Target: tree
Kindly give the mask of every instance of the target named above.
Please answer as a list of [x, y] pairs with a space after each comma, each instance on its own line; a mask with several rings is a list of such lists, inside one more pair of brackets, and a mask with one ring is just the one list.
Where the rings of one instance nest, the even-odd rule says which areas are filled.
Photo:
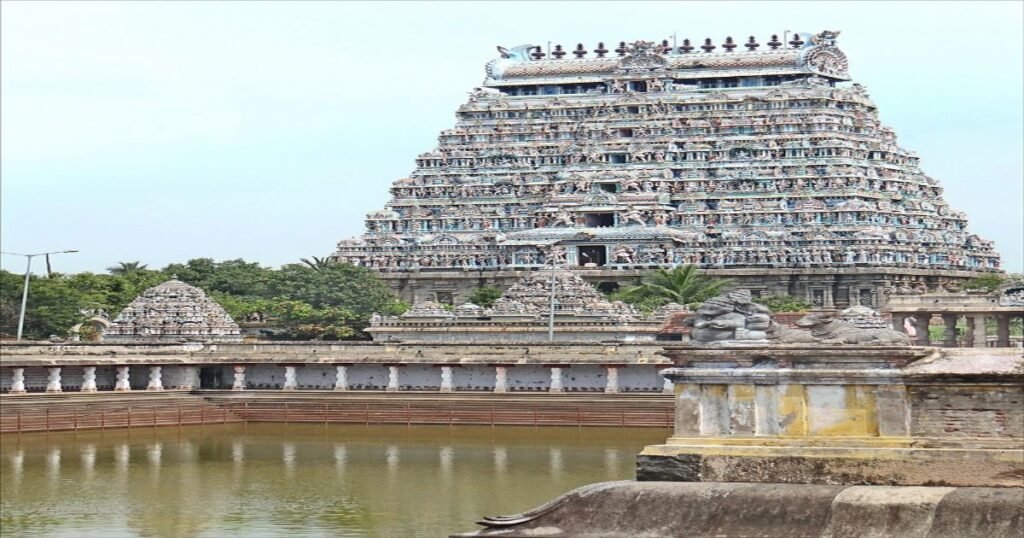
[[668, 269], [659, 269], [644, 276], [639, 285], [626, 288], [612, 294], [612, 298], [633, 304], [642, 310], [650, 311], [669, 303], [685, 305], [702, 302], [722, 293], [723, 289], [733, 284], [731, 280], [712, 277], [700, 273], [696, 266], [686, 265]]
[[979, 276], [973, 278], [964, 283], [964, 290], [982, 290], [988, 292], [994, 291], [1007, 281], [1007, 277], [1000, 274], [988, 274]]
[[315, 256], [310, 257], [312, 258], [301, 258], [300, 261], [308, 266], [314, 270], [320, 270], [329, 266], [331, 262], [328, 258], [322, 258]]
[[766, 306], [773, 312], [802, 312], [811, 308], [810, 304], [803, 300], [789, 295], [771, 295], [767, 296], [754, 298], [753, 302]]
[[147, 268], [147, 264], [142, 264], [136, 260], [132, 262], [119, 262], [117, 266], [108, 267], [107, 270], [111, 275], [125, 275], [146, 270]]
[[500, 288], [493, 286], [482, 286], [473, 289], [468, 299], [469, 302], [485, 308], [492, 306], [497, 299], [500, 298], [503, 292]]

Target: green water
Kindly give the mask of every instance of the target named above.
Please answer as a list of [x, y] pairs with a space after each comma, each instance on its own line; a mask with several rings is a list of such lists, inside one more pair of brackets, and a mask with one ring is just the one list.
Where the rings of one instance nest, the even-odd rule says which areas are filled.
[[161, 537], [280, 536], [440, 536], [477, 528], [472, 522], [484, 515], [509, 514], [529, 509], [573, 488], [590, 482], [632, 478], [635, 454], [645, 445], [663, 442], [669, 431], [658, 429], [621, 429], [445, 427], [238, 424], [234, 425], [48, 434], [8, 435], [0, 436], [0, 532], [4, 536], [157, 536]]

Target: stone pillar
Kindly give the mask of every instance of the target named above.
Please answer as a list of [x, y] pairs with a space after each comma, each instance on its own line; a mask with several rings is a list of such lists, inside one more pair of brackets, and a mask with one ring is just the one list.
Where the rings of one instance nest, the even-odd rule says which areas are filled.
[[118, 366], [116, 370], [116, 378], [114, 390], [119, 392], [124, 391], [131, 391], [129, 378], [130, 366]]
[[1010, 316], [1007, 314], [1000, 314], [996, 316], [997, 326], [997, 338], [996, 347], [1010, 347]]
[[24, 382], [25, 378], [24, 373], [24, 368], [19, 367], [12, 369], [12, 379], [9, 394], [22, 394], [26, 393], [26, 390]]
[[664, 394], [674, 394], [674, 385], [670, 379], [664, 378], [662, 390], [661, 392]]
[[754, 385], [754, 434], [758, 436], [778, 436], [780, 432], [780, 428], [781, 422], [779, 412], [779, 391], [777, 386], [769, 385]]
[[943, 347], [957, 347], [957, 338], [956, 327], [959, 315], [955, 314], [941, 314], [944, 324]]
[[83, 369], [83, 378], [80, 390], [82, 392], [97, 392], [96, 377], [96, 366], [85, 366]]
[[199, 368], [196, 366], [182, 366], [182, 382], [177, 387], [178, 390], [194, 390], [200, 388], [201, 381], [199, 375]]
[[343, 365], [336, 365], [336, 380], [334, 388], [335, 391], [348, 391], [347, 366]]
[[756, 416], [755, 407], [755, 385], [741, 384], [728, 385], [727, 393], [729, 410], [728, 425], [728, 434], [748, 436], [755, 433]]
[[507, 370], [505, 366], [495, 366], [495, 380], [494, 393], [504, 393], [508, 392], [507, 377]]
[[604, 392], [607, 394], [615, 394], [619, 392], [619, 368], [616, 366], [606, 366], [606, 386]]
[[550, 367], [550, 384], [549, 393], [559, 393], [563, 392], [562, 379], [562, 368], [558, 367]]
[[975, 314], [971, 316], [974, 320], [973, 341], [973, 347], [978, 347], [983, 348], [987, 346], [986, 317], [984, 314]]
[[675, 413], [674, 436], [679, 437], [695, 437], [701, 434], [700, 426], [701, 418], [700, 406], [701, 396], [701, 385], [687, 383], [679, 385], [679, 390], [675, 405]]
[[965, 318], [966, 326], [966, 330], [964, 335], [963, 344], [964, 347], [973, 347], [973, 337], [975, 324], [974, 321], [975, 321], [974, 317], [970, 315], [966, 315]]
[[[892, 326], [893, 330], [903, 333], [906, 333], [905, 326], [904, 326], [907, 315], [903, 313], [892, 313]], [[852, 305], [852, 299], [851, 302]]]
[[915, 345], [924, 346], [930, 345], [929, 324], [931, 316], [930, 314], [915, 314], [914, 316], [917, 333], [914, 343]]
[[440, 387], [439, 392], [446, 393], [454, 392], [454, 388], [452, 367], [448, 366], [442, 366], [441, 370]]
[[46, 393], [58, 393], [62, 392], [61, 379], [61, 367], [48, 367], [48, 383], [46, 387]]
[[910, 437], [910, 408], [907, 391], [905, 385], [878, 385], [875, 390], [876, 413], [878, 424], [878, 436], [883, 437]]
[[232, 390], [241, 391], [246, 389], [245, 374], [246, 366], [242, 365], [235, 365], [233, 369], [233, 379]]
[[702, 385], [699, 405], [700, 411], [700, 422], [699, 427], [701, 436], [710, 436], [727, 435], [729, 431], [729, 415], [727, 391], [727, 385]]
[[389, 373], [388, 384], [385, 390], [391, 392], [396, 392], [400, 390], [399, 379], [399, 367], [395, 365], [392, 365], [388, 367], [389, 369]]
[[285, 366], [283, 390], [297, 390], [297, 382], [296, 367], [293, 365], [287, 365]]
[[162, 376], [162, 366], [150, 366], [149, 381], [146, 390], [153, 391], [163, 391]]

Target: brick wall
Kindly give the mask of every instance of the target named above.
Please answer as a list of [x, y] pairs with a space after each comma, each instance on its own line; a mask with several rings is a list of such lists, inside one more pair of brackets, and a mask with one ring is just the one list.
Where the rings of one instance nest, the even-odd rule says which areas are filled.
[[1024, 386], [977, 386], [909, 386], [911, 402], [911, 432], [913, 436], [942, 437], [1024, 438]]

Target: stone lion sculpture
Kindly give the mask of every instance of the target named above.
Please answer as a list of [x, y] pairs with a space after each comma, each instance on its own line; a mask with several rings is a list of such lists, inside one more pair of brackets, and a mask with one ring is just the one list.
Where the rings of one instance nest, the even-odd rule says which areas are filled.
[[763, 341], [768, 339], [768, 335], [773, 323], [770, 317], [770, 310], [764, 306], [753, 302], [749, 290], [734, 290], [708, 300], [701, 305], [689, 322], [693, 327], [691, 338], [696, 342], [747, 341]]
[[868, 328], [860, 327], [836, 317], [812, 312], [796, 321], [796, 325], [801, 328], [808, 329], [814, 341], [826, 344], [855, 345], [910, 345], [910, 339], [906, 334], [887, 328]]

